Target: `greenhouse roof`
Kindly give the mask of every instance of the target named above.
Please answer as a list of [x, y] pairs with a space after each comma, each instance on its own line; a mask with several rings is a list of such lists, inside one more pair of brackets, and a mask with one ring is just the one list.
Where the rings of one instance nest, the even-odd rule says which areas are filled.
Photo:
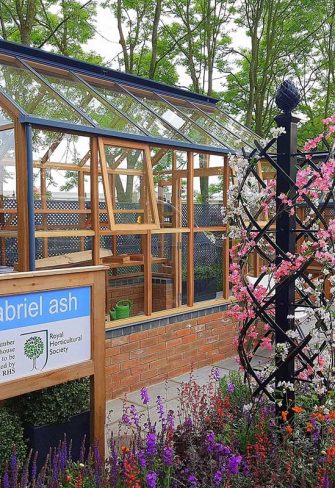
[[[144, 142], [158, 146], [169, 146], [202, 152], [223, 153], [234, 152], [243, 146], [248, 150], [254, 146], [253, 141], [259, 137], [230, 116], [219, 107], [217, 99], [195, 93], [182, 89], [88, 63], [10, 42], [0, 40], [0, 104], [14, 115], [18, 116], [22, 123], [29, 123], [36, 127], [55, 128], [77, 133], [103, 135]], [[6, 121], [0, 116], [0, 125]]]

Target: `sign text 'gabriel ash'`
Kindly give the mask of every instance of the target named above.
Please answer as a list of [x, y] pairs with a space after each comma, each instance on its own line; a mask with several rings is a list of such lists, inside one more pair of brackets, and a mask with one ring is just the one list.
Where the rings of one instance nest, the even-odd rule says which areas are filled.
[[91, 290], [89, 286], [57, 290], [0, 297], [0, 384], [7, 381], [83, 362], [91, 358], [91, 341], [90, 334], [91, 320], [90, 316], [91, 304]]

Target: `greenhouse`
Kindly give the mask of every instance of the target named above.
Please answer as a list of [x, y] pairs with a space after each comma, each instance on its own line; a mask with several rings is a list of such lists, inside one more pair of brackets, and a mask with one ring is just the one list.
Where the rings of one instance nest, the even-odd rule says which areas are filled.
[[0, 41], [1, 199], [1, 272], [52, 269], [102, 263], [109, 267], [106, 283], [106, 314], [122, 300], [131, 306], [116, 308], [109, 318], [118, 319], [193, 306], [197, 302], [209, 300], [224, 300], [228, 298], [228, 241], [223, 239], [225, 231], [221, 209], [227, 197], [229, 174], [227, 155], [243, 148], [251, 148], [256, 135], [224, 112], [215, 99], [127, 74], [8, 42]]

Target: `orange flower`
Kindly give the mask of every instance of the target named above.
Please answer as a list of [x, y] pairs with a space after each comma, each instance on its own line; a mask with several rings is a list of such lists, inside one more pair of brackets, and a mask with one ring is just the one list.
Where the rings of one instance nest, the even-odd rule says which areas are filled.
[[291, 410], [296, 413], [300, 413], [305, 411], [304, 410], [303, 408], [298, 406], [293, 406]]
[[129, 451], [130, 451], [128, 447], [124, 446], [122, 446], [121, 449], [122, 453], [125, 454], [129, 453]]
[[281, 413], [283, 421], [286, 422], [287, 420], [288, 411], [282, 411]]
[[323, 422], [325, 419], [325, 415], [319, 412], [315, 412], [314, 414], [313, 412], [313, 417], [317, 419], [318, 421]]
[[306, 431], [310, 433], [313, 431], [313, 426], [311, 422], [308, 422], [306, 426]]
[[293, 430], [294, 429], [290, 426], [292, 425], [287, 425], [286, 428], [286, 430], [288, 434], [292, 434]]
[[329, 413], [329, 419], [331, 420], [335, 420], [335, 411], [333, 411]]
[[330, 447], [327, 451], [328, 456], [333, 457], [335, 457], [335, 446], [331, 446], [333, 447]]

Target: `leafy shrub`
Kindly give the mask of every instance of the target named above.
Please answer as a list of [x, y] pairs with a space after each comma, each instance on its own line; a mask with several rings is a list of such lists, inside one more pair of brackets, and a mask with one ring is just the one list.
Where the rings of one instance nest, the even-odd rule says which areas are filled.
[[228, 376], [223, 376], [220, 381], [220, 387], [223, 396], [230, 395], [230, 403], [233, 408], [240, 409], [246, 404], [252, 401], [252, 398], [247, 384], [243, 381], [243, 377], [241, 373], [237, 371], [231, 371]]
[[53, 423], [63, 423], [69, 420], [73, 416], [81, 413], [89, 409], [90, 388], [88, 378], [83, 378], [31, 393], [18, 397], [11, 401], [12, 409], [16, 411], [22, 420], [36, 427]]
[[5, 464], [10, 460], [14, 447], [18, 458], [22, 460], [25, 457], [27, 449], [23, 436], [23, 428], [19, 418], [16, 414], [10, 411], [7, 407], [2, 405], [0, 408], [0, 473], [4, 468]]

